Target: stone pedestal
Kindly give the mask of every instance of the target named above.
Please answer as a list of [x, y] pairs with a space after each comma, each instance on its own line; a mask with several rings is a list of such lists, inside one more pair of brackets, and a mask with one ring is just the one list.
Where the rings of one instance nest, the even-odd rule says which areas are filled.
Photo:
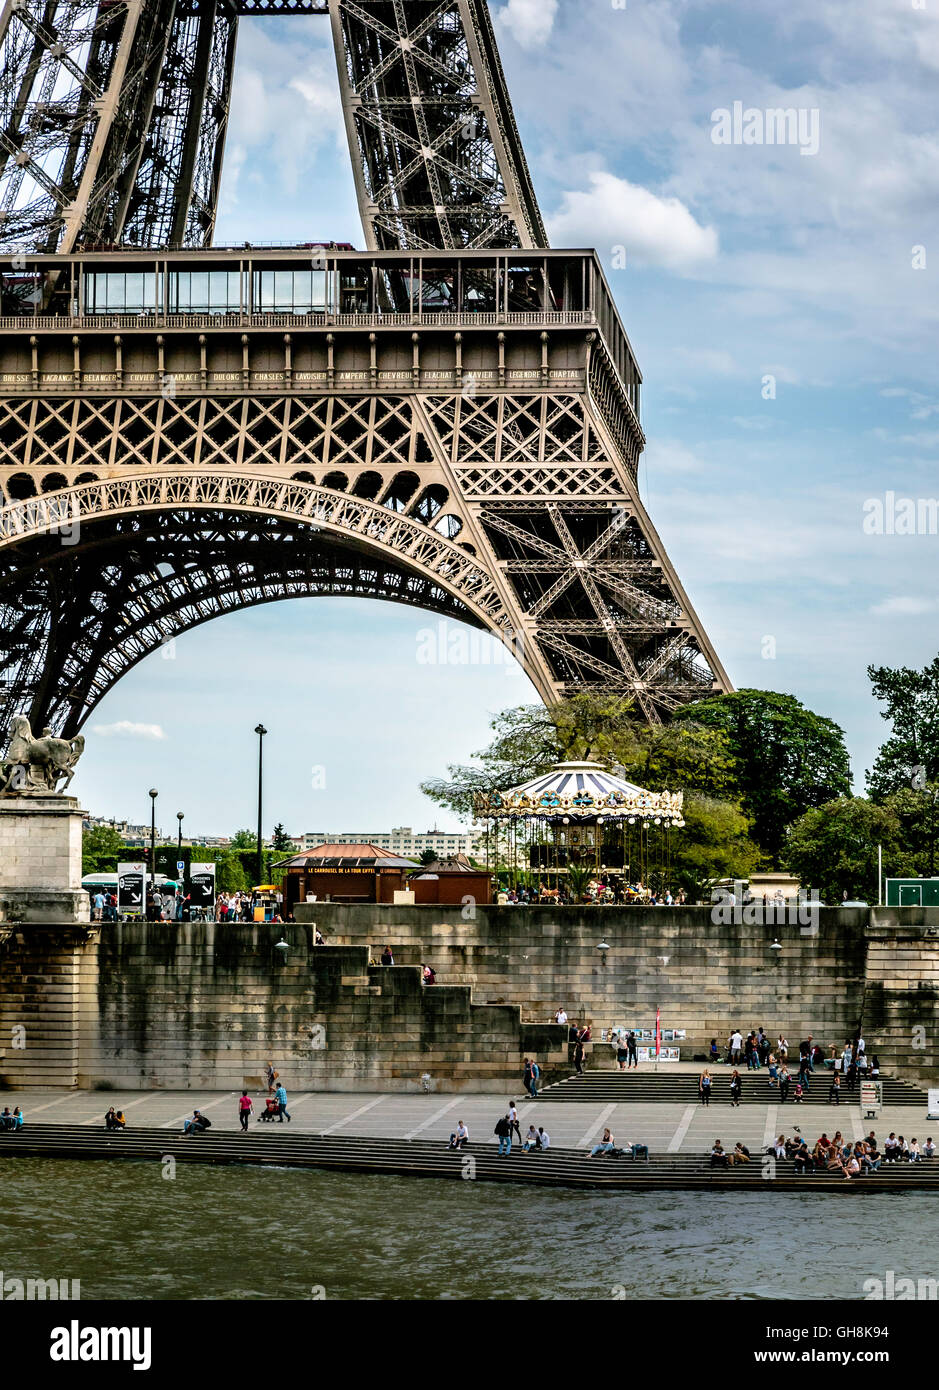
[[81, 886], [82, 812], [76, 797], [30, 791], [18, 796], [0, 798], [0, 922], [58, 924], [87, 923], [91, 917], [88, 893]]

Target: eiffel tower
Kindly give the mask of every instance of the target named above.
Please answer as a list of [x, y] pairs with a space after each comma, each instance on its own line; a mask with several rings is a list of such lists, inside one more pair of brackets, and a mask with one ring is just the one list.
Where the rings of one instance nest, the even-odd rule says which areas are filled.
[[[487, 630], [511, 647], [546, 703], [589, 688], [621, 693], [653, 724], [682, 703], [732, 688], [638, 496], [640, 373], [596, 253], [549, 249], [509, 97], [486, 0], [6, 0], [0, 18], [0, 632], [3, 717], [26, 711], [33, 725], [71, 736], [124, 672], [178, 635], [222, 613], [288, 597], [347, 594], [409, 603]], [[316, 15], [329, 22], [366, 246], [222, 246], [213, 243], [240, 17]]]

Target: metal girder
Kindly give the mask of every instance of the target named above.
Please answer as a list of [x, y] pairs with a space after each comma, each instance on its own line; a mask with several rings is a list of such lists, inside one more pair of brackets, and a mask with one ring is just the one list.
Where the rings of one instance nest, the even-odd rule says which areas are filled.
[[330, 7], [342, 102], [368, 248], [543, 247], [547, 242], [499, 61], [485, 0], [333, 0]]
[[125, 244], [144, 246], [208, 245], [213, 231], [228, 110], [237, 25], [236, 17], [223, 0], [202, 0], [197, 9], [188, 12], [176, 7], [142, 154], [120, 238]]
[[3, 242], [25, 250], [68, 251], [78, 244], [117, 242], [122, 234], [131, 191], [144, 151], [145, 139], [175, 11], [175, 0], [95, 0], [7, 0], [0, 18], [0, 232]]
[[239, 517], [231, 513], [191, 512], [172, 517], [106, 518], [87, 529], [76, 549], [38, 543], [14, 566], [0, 566], [0, 625], [4, 672], [0, 688], [0, 712], [27, 712], [35, 727], [50, 726], [73, 734], [107, 691], [138, 662], [160, 648], [171, 658], [173, 638], [217, 616], [266, 602], [320, 595], [366, 597], [408, 604], [479, 626], [478, 618], [438, 584], [385, 556], [370, 555], [339, 539], [278, 517]]
[[0, 19], [0, 243], [32, 250], [69, 250], [78, 245], [122, 244], [155, 247], [211, 244], [229, 108], [238, 16], [331, 14], [342, 101], [366, 240], [369, 248], [545, 247], [546, 237], [500, 63], [486, 0], [132, 0], [6, 0]]

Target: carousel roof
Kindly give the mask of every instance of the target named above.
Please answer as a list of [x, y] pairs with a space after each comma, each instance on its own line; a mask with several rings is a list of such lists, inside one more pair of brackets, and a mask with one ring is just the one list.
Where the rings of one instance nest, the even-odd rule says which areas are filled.
[[607, 771], [600, 762], [565, 762], [517, 787], [477, 797], [476, 814], [484, 816], [548, 816], [561, 815], [587, 818], [601, 814], [605, 817], [624, 817], [657, 818], [674, 822], [681, 821], [682, 793], [650, 792]]

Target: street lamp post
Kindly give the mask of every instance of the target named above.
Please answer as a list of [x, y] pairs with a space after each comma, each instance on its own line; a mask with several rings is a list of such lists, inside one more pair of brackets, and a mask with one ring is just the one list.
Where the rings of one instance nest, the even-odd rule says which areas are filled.
[[158, 793], [157, 789], [151, 787], [149, 794], [151, 801], [151, 826], [150, 849], [150, 861], [151, 891], [155, 891], [155, 804]]
[[258, 809], [257, 832], [257, 882], [260, 886], [263, 881], [263, 851], [262, 828], [262, 782], [263, 760], [263, 737], [269, 731], [259, 722], [254, 731], [259, 737], [258, 772]]
[[182, 824], [184, 817], [184, 813], [180, 811], [177, 812], [178, 828], [178, 848], [177, 861], [181, 860], [182, 838]]

